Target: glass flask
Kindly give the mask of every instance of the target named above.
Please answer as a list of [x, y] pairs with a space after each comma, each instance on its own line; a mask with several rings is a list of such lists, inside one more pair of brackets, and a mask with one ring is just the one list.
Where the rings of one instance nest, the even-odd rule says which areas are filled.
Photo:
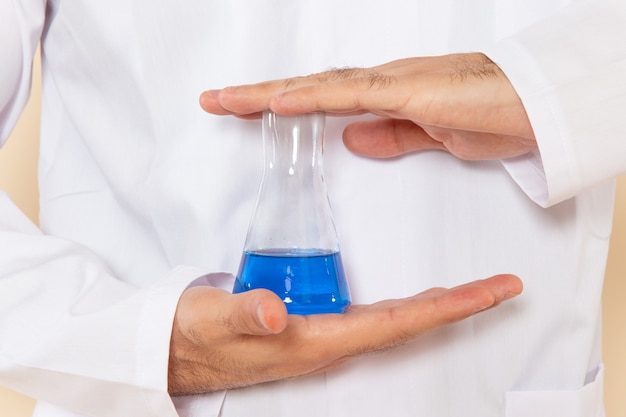
[[259, 288], [266, 288], [277, 294], [284, 302], [290, 314], [342, 313], [350, 305], [350, 294], [341, 258], [339, 245], [323, 174], [323, 148], [325, 121], [325, 113], [314, 113], [292, 116], [283, 116], [267, 111], [263, 113], [262, 125], [265, 165], [255, 209], [249, 226], [241, 262], [232, 293], [237, 293]]

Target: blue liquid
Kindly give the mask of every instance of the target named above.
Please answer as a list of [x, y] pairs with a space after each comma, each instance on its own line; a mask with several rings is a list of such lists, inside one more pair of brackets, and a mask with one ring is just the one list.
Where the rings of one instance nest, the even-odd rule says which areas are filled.
[[341, 259], [340, 253], [320, 250], [271, 250], [273, 251], [244, 252], [239, 271], [232, 293], [238, 293], [259, 288], [269, 289], [278, 295], [284, 302], [289, 313], [302, 315], [326, 313], [343, 313], [350, 303], [350, 295]]

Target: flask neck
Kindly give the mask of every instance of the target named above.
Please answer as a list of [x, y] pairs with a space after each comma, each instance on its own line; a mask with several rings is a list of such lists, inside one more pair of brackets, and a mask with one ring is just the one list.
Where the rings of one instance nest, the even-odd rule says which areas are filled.
[[308, 175], [312, 172], [318, 171], [321, 176], [323, 158], [323, 145], [324, 139], [325, 117], [323, 113], [314, 113], [292, 116], [280, 116], [267, 110], [263, 117], [263, 134], [266, 172], [276, 172], [281, 175], [295, 176], [300, 175]]
[[325, 113], [314, 113], [295, 116], [281, 116], [267, 111], [263, 117], [263, 135], [265, 159], [266, 163], [252, 220], [249, 229], [245, 247], [247, 251], [289, 251], [293, 249], [312, 249], [325, 252], [337, 252], [339, 248], [323, 174], [322, 161], [325, 120]]

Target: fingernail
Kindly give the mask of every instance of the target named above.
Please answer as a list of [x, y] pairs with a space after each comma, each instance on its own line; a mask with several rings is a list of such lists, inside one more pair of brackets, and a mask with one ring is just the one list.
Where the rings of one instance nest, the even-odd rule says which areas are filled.
[[262, 328], [268, 331], [270, 330], [266, 322], [265, 321], [264, 317], [262, 304], [257, 305], [256, 313], [257, 321]]
[[475, 308], [474, 313], [478, 313], [487, 309], [492, 306], [480, 306]]
[[510, 292], [510, 291], [505, 293], [502, 300], [505, 301], [513, 298], [518, 296], [521, 293]]
[[218, 101], [219, 90], [205, 90], [200, 96], [200, 102], [201, 104], [206, 103], [208, 99], [209, 100]]
[[217, 91], [223, 93], [230, 95], [237, 95], [237, 93], [241, 90], [236, 86], [230, 86], [223, 88], [221, 91]]

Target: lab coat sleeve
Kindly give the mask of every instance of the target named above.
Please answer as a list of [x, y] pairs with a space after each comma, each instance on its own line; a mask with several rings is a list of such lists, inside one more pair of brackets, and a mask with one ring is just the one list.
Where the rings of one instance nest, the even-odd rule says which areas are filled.
[[[44, 234], [20, 212], [5, 193], [0, 192], [0, 384], [40, 400], [74, 412], [92, 416], [112, 417], [120, 415], [174, 417], [178, 414], [167, 391], [167, 369], [172, 321], [180, 294], [195, 279], [205, 273], [194, 268], [180, 267], [163, 277], [155, 277], [155, 284], [147, 288], [138, 288], [118, 280], [94, 253], [76, 243]], [[44, 0], [0, 0], [0, 144], [4, 143], [16, 123], [29, 95], [32, 60], [43, 28], [46, 4]], [[219, 408], [220, 399], [217, 395], [214, 408]]]
[[503, 161], [505, 167], [531, 199], [542, 206], [549, 206], [563, 201], [599, 184], [626, 173], [626, 55], [626, 2], [619, 0], [577, 0], [558, 12], [487, 48], [485, 52], [506, 74], [521, 98], [533, 127], [538, 144], [538, 151]]
[[0, 16], [2, 17], [0, 29], [0, 146], [8, 137], [10, 132], [16, 123], [28, 98], [30, 89], [32, 60], [41, 34], [44, 15], [45, 2], [41, 0], [18, 2], [11, 0], [0, 0]]
[[167, 391], [167, 367], [172, 320], [180, 294], [201, 272], [193, 268], [179, 267], [147, 288], [136, 288], [115, 278], [93, 253], [83, 247], [62, 239], [44, 235], [17, 210], [12, 208], [5, 194], [1, 196], [0, 219], [0, 383], [39, 400], [85, 415], [108, 417], [130, 415], [174, 417], [178, 415]]

